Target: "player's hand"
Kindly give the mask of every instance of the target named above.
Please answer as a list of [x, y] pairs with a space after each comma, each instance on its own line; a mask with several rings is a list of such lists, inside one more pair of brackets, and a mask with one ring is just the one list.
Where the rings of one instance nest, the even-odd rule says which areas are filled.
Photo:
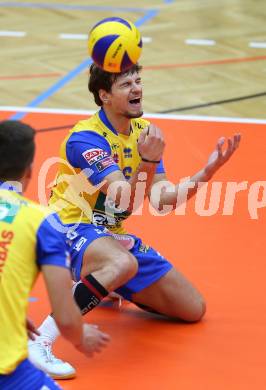
[[36, 337], [35, 336], [35, 335], [39, 336], [40, 334], [40, 333], [37, 329], [32, 321], [28, 318], [26, 320], [26, 326], [27, 330], [28, 338], [34, 341]]
[[227, 139], [227, 145], [224, 151], [223, 147], [225, 143], [226, 139], [225, 137], [220, 138], [217, 143], [216, 148], [211, 154], [209, 157], [208, 162], [205, 168], [205, 172], [210, 179], [214, 173], [224, 164], [229, 160], [239, 146], [240, 140], [241, 140], [241, 136], [240, 134], [236, 134], [232, 137]]
[[101, 332], [96, 325], [83, 324], [83, 337], [82, 342], [78, 347], [77, 345], [77, 349], [88, 357], [92, 357], [95, 352], [101, 352], [103, 348], [105, 348], [110, 340], [110, 336], [105, 333]]
[[138, 151], [141, 157], [147, 160], [152, 161], [160, 161], [162, 157], [165, 145], [163, 134], [159, 128], [152, 124], [151, 124], [143, 130], [139, 137], [138, 142]]

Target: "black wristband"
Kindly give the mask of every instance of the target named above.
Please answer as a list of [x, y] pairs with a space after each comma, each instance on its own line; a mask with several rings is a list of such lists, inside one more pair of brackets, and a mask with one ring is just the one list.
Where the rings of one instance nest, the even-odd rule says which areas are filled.
[[160, 160], [157, 161], [153, 160], [148, 160], [142, 157], [141, 156], [141, 160], [144, 162], [157, 164], [160, 163]]

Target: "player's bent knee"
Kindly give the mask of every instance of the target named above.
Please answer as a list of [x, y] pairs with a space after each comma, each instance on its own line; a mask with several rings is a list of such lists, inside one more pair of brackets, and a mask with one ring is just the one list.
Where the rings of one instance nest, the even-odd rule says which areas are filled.
[[117, 277], [119, 277], [125, 280], [128, 280], [134, 277], [138, 270], [138, 263], [135, 257], [129, 252], [125, 253], [126, 252], [122, 253], [120, 254], [122, 255], [116, 256], [113, 260], [112, 265], [113, 271], [114, 273], [118, 273]]
[[135, 276], [138, 270], [138, 263], [135, 257], [129, 252], [125, 251], [122, 251], [118, 253], [110, 253], [110, 255], [106, 261], [102, 271], [109, 275], [109, 279], [113, 281], [111, 284], [111, 290], [115, 289], [119, 287]]

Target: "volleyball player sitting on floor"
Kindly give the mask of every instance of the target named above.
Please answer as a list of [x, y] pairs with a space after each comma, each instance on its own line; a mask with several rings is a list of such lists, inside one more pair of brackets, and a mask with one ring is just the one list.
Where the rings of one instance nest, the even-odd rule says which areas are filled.
[[[154, 311], [169, 318], [192, 322], [199, 321], [205, 313], [205, 302], [202, 296], [193, 285], [162, 256], [155, 250], [142, 242], [140, 238], [127, 234], [121, 222], [141, 205], [143, 198], [137, 200], [136, 189], [141, 181], [145, 181], [145, 196], [149, 196], [160, 182], [167, 180], [162, 160], [164, 149], [164, 139], [161, 130], [142, 118], [142, 88], [139, 65], [135, 65], [127, 71], [119, 74], [105, 72], [93, 64], [90, 69], [89, 90], [93, 93], [96, 104], [102, 108], [89, 119], [78, 122], [63, 141], [60, 151], [61, 162], [57, 178], [57, 183], [53, 188], [50, 203], [58, 212], [63, 222], [69, 227], [68, 240], [73, 261], [72, 266], [73, 278], [77, 282], [73, 290], [75, 298], [83, 314], [94, 308], [111, 291], [116, 291], [126, 299], [149, 311]], [[176, 206], [177, 196], [188, 199], [196, 193], [199, 183], [208, 181], [223, 164], [230, 159], [240, 142], [240, 135], [236, 134], [229, 140], [224, 152], [222, 148], [225, 138], [219, 140], [205, 167], [187, 181], [173, 188], [166, 187], [160, 195], [160, 208], [166, 205]], [[48, 316], [40, 328], [45, 330], [46, 338], [38, 338], [30, 347], [30, 358], [46, 371], [52, 374], [45, 361], [45, 345], [52, 343], [59, 333], [51, 316]], [[115, 233], [127, 245], [128, 251], [116, 242], [110, 233]], [[127, 207], [121, 206], [124, 194], [128, 201]], [[119, 186], [125, 189], [120, 193], [115, 191]], [[62, 360], [62, 370], [65, 363]]]

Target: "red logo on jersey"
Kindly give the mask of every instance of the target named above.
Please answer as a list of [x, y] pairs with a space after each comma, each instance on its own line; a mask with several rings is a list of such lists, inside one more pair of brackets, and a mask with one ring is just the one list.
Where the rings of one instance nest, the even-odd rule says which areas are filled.
[[91, 165], [109, 155], [108, 154], [106, 151], [96, 148], [91, 148], [93, 149], [89, 149], [82, 153], [83, 156], [87, 162]]
[[3, 270], [3, 268], [9, 252], [9, 248], [11, 243], [14, 236], [14, 232], [10, 231], [3, 230], [1, 233], [0, 242], [0, 274]]

